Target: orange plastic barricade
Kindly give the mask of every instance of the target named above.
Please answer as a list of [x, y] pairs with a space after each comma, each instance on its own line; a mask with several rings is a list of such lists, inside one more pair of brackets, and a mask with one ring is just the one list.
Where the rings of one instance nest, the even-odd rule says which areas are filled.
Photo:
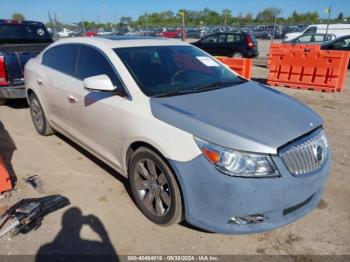
[[5, 163], [2, 157], [0, 155], [0, 193], [2, 193], [8, 191], [12, 189], [12, 185], [11, 181], [10, 176], [6, 168]]
[[271, 61], [267, 83], [274, 86], [283, 86], [292, 88], [305, 89], [326, 92], [343, 92], [347, 68], [350, 52], [342, 51], [314, 50], [307, 51], [301, 50], [272, 49], [271, 56]]
[[238, 58], [220, 57], [216, 57], [217, 59], [228, 66], [238, 74], [244, 77], [245, 78], [250, 79], [251, 77], [252, 65], [252, 61], [251, 59], [243, 58]]
[[313, 50], [320, 50], [320, 45], [294, 44], [271, 44], [268, 56], [267, 68], [269, 68], [271, 61], [271, 54], [276, 50], [287, 50], [285, 51], [294, 50], [303, 50], [307, 52]]

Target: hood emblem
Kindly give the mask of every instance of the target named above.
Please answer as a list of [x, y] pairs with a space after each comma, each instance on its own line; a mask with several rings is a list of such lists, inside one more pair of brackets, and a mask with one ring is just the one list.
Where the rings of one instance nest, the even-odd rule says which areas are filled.
[[324, 150], [322, 145], [320, 144], [316, 146], [316, 149], [315, 147], [313, 151], [314, 157], [316, 162], [319, 163], [323, 162], [324, 158]]

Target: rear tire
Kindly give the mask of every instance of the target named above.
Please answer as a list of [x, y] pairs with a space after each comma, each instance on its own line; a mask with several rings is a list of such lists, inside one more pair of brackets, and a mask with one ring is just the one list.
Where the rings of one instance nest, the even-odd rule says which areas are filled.
[[243, 58], [244, 57], [242, 53], [238, 51], [236, 51], [232, 54], [232, 58]]
[[33, 123], [35, 128], [40, 135], [47, 136], [54, 134], [54, 132], [46, 118], [45, 114], [39, 101], [35, 94], [33, 94], [33, 93], [29, 95], [29, 101], [30, 111]]
[[169, 226], [181, 222], [183, 209], [182, 206], [182, 200], [180, 190], [174, 175], [173, 173], [165, 161], [155, 152], [145, 147], [141, 147], [132, 154], [128, 171], [130, 188], [135, 202], [142, 213], [152, 222], [161, 226]]

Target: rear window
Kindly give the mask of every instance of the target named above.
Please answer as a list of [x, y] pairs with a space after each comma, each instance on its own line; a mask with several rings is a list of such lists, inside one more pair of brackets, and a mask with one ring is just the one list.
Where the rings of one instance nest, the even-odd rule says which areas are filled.
[[316, 27], [310, 27], [303, 33], [306, 34], [311, 34], [316, 33], [317, 29]]
[[46, 28], [43, 24], [0, 24], [0, 43], [52, 43], [53, 41], [49, 33]]

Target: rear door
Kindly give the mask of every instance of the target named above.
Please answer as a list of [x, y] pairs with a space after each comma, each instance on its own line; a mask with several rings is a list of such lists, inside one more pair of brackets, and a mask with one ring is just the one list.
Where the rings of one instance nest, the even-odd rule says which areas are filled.
[[66, 44], [51, 48], [43, 54], [42, 65], [45, 66], [44, 74], [39, 77], [36, 81], [40, 87], [40, 93], [46, 99], [43, 99], [48, 116], [54, 125], [62, 129], [63, 131], [68, 132], [70, 128], [69, 125], [69, 121], [67, 113], [67, 93], [66, 88], [69, 81], [74, 78], [77, 55], [79, 46], [77, 45], [70, 45]]
[[232, 51], [232, 47], [231, 44], [227, 42], [227, 35], [225, 34], [218, 34], [217, 40], [216, 51], [215, 49], [216, 54], [214, 55], [221, 56], [227, 56], [229, 53], [230, 48]]
[[228, 48], [227, 49], [227, 56], [233, 56], [231, 55], [235, 52], [239, 52], [243, 54], [243, 56], [246, 55], [247, 49], [247, 45], [245, 48], [243, 45], [244, 35], [240, 34], [228, 34], [227, 37]]
[[199, 47], [205, 51], [212, 55], [218, 55], [217, 50], [218, 34], [215, 34], [208, 36], [200, 40], [200, 45], [197, 46]]

